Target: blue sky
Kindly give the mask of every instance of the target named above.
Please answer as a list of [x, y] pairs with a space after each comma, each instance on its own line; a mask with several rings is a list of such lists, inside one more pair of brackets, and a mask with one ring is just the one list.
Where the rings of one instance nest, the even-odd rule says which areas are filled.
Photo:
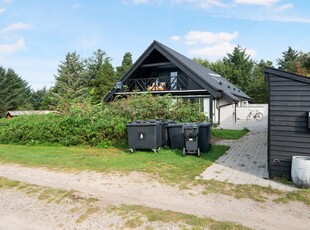
[[102, 49], [112, 58], [112, 62], [115, 67], [119, 65], [125, 52], [132, 52], [134, 62], [155, 39], [190, 58], [197, 57], [213, 61], [222, 58], [238, 44], [247, 50], [254, 60], [271, 60], [276, 65], [276, 61], [289, 46], [295, 49], [310, 53], [310, 1], [294, 0], [103, 0], [0, 0], [0, 64], [5, 68], [12, 68], [35, 89], [45, 86], [49, 87], [53, 85], [58, 66], [68, 52], [76, 52], [83, 58], [88, 58], [97, 49]]

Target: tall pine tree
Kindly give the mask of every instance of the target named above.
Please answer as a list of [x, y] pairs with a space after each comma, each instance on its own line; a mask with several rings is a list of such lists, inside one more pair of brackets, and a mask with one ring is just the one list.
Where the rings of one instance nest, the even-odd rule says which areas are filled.
[[58, 73], [55, 77], [56, 82], [54, 87], [51, 90], [52, 101], [54, 105], [58, 109], [62, 111], [68, 111], [71, 103], [79, 103], [84, 101], [87, 97], [87, 83], [85, 67], [83, 63], [80, 59], [80, 56], [74, 52], [72, 53], [68, 53], [65, 58], [65, 61], [61, 62], [58, 69]]
[[112, 88], [116, 81], [114, 69], [111, 63], [111, 58], [107, 56], [105, 52], [99, 49], [95, 52], [94, 52], [92, 57], [87, 60], [87, 68], [88, 70], [87, 79], [89, 91], [89, 94], [92, 104], [96, 104], [102, 102], [105, 95]]
[[225, 56], [223, 60], [224, 69], [224, 73], [221, 73], [224, 77], [228, 79], [231, 83], [236, 85], [237, 86], [242, 90], [247, 93], [249, 91], [252, 79], [252, 70], [254, 66], [254, 62], [250, 57], [250, 55], [246, 54], [246, 49], [242, 49], [239, 45], [235, 47], [232, 53], [228, 53], [226, 58]]
[[132, 54], [130, 52], [126, 52], [123, 57], [123, 58], [121, 66], [116, 67], [116, 75], [117, 79], [119, 79], [132, 67], [133, 63], [132, 58]]
[[29, 109], [33, 109], [30, 101], [31, 94], [31, 90], [27, 82], [21, 79], [14, 71], [14, 70], [9, 68], [8, 70], [0, 66], [0, 116], [3, 117], [8, 110]]
[[289, 72], [296, 73], [297, 71], [297, 65], [298, 51], [293, 49], [290, 46], [287, 51], [282, 52], [282, 58], [277, 59], [277, 64], [280, 70], [288, 71]]

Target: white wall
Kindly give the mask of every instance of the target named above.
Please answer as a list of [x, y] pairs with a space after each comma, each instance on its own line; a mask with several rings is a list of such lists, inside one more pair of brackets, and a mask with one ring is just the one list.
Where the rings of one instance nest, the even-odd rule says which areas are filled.
[[265, 116], [263, 117], [267, 117], [268, 113], [268, 104], [248, 104], [247, 106], [243, 105], [242, 107], [236, 107], [237, 119], [238, 120], [245, 120], [250, 112], [250, 110], [258, 111], [262, 113]]
[[236, 105], [232, 104], [227, 106], [221, 107], [220, 112], [221, 110], [220, 119], [220, 124], [230, 123], [229, 124], [236, 122], [235, 121], [234, 114], [235, 106]]
[[213, 101], [217, 103], [216, 104], [215, 109], [213, 110], [215, 117], [214, 122], [218, 124], [218, 113], [220, 109], [220, 121], [219, 123], [230, 123], [230, 124], [234, 122], [234, 115], [235, 105], [233, 104], [229, 104], [230, 102], [224, 99], [220, 99], [219, 101]]

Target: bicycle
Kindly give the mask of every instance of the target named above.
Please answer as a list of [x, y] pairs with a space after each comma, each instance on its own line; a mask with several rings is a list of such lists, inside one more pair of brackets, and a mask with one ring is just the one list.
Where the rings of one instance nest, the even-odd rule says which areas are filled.
[[254, 119], [260, 121], [263, 119], [263, 114], [257, 110], [256, 111], [252, 110], [250, 110], [250, 112], [247, 116], [247, 120], [249, 120], [252, 116], [253, 118]]

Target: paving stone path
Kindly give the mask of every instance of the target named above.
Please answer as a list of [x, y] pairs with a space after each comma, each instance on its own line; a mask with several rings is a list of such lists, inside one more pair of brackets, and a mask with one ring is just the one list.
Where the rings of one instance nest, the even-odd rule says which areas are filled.
[[296, 188], [292, 185], [287, 185], [268, 179], [267, 158], [267, 123], [266, 120], [259, 122], [255, 121], [248, 122], [244, 121], [239, 121], [238, 125], [227, 125], [223, 128], [241, 128], [246, 127], [250, 129], [250, 132], [239, 140], [225, 140], [218, 142], [218, 144], [231, 146], [228, 152], [217, 160], [213, 165], [205, 170], [201, 175], [202, 178], [208, 180], [212, 179], [220, 181], [225, 181], [236, 184], [255, 184], [263, 186], [270, 186], [274, 188], [286, 191], [290, 191]]

